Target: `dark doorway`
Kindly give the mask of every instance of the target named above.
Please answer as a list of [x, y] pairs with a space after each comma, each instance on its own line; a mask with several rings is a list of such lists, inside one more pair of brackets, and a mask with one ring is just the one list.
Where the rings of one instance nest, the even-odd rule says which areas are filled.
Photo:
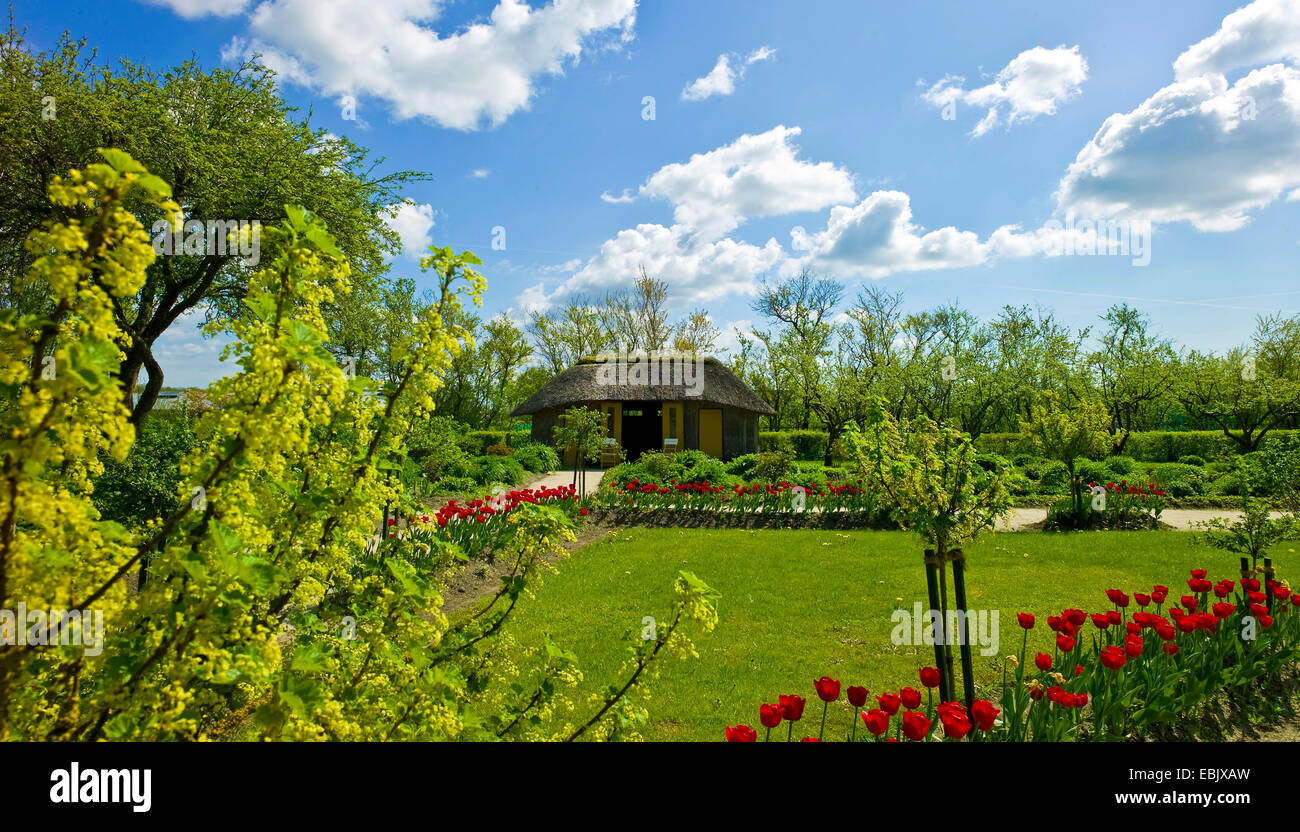
[[626, 407], [622, 413], [622, 442], [628, 461], [635, 461], [643, 453], [650, 450], [660, 450], [662, 446], [662, 420], [656, 407]]

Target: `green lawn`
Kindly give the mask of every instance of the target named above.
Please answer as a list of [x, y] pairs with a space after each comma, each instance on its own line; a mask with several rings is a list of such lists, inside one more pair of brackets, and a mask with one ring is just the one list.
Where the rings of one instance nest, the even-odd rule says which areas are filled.
[[[539, 644], [545, 631], [561, 646], [577, 654], [587, 680], [583, 694], [615, 680], [630, 637], [640, 633], [642, 616], [667, 617], [677, 570], [691, 570], [721, 593], [719, 625], [713, 633], [696, 637], [700, 660], [665, 660], [663, 677], [651, 683], [649, 740], [720, 740], [726, 724], [758, 725], [757, 707], [787, 692], [811, 698], [803, 726], [815, 735], [820, 714], [811, 681], [824, 674], [879, 692], [917, 684], [917, 667], [934, 663], [932, 646], [893, 646], [891, 613], [925, 598], [924, 570], [915, 538], [903, 532], [695, 530], [628, 528], [575, 553], [540, 589], [537, 599], [521, 605], [509, 628], [523, 644]], [[967, 551], [969, 606], [1000, 611], [1000, 656], [1019, 651], [1021, 636], [1015, 613], [1031, 611], [1040, 619], [1030, 646], [1049, 647], [1045, 618], [1070, 605], [1090, 612], [1106, 608], [1105, 588], [1146, 591], [1156, 582], [1168, 585], [1174, 598], [1183, 593], [1189, 568], [1207, 567], [1211, 578], [1236, 577], [1233, 555], [1193, 544], [1193, 535], [1181, 532], [1097, 532], [1060, 535], [1028, 532], [992, 535]], [[975, 655], [977, 684], [993, 684], [1000, 676], [997, 658]], [[827, 718], [840, 731], [848, 724], [849, 713], [844, 706]], [[1282, 546], [1274, 554], [1283, 577], [1292, 555]]]

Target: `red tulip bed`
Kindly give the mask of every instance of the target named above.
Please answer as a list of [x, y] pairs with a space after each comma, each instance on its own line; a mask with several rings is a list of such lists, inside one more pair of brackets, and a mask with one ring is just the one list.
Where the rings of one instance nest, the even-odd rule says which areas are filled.
[[1164, 507], [1165, 492], [1158, 489], [1154, 483], [1145, 486], [1129, 484], [1126, 480], [1119, 483], [1109, 482], [1102, 486], [1090, 482], [1090, 489], [1103, 488], [1105, 501], [1102, 511], [1102, 524], [1107, 528], [1118, 529], [1140, 527], [1158, 527], [1161, 514]]
[[[588, 511], [577, 496], [575, 485], [564, 485], [537, 489], [521, 489], [483, 497], [462, 505], [453, 500], [431, 515], [421, 515], [410, 519], [404, 529], [389, 528], [389, 536], [409, 534], [425, 542], [446, 542], [454, 544], [469, 558], [473, 559], [491, 551], [495, 546], [505, 526], [505, 518], [522, 503], [557, 505], [572, 517], [586, 515]], [[396, 520], [388, 520], [391, 528], [396, 525]]]
[[731, 486], [713, 485], [709, 483], [644, 483], [634, 479], [621, 487], [601, 488], [596, 497], [597, 505], [603, 509], [623, 511], [679, 511], [746, 514], [796, 514], [813, 511], [822, 512], [847, 512], [873, 514], [877, 504], [876, 495], [857, 484], [810, 483], [804, 486], [783, 481], [775, 484], [756, 483]]
[[1269, 580], [1264, 588], [1256, 578], [1212, 580], [1199, 568], [1187, 579], [1188, 594], [1172, 600], [1164, 585], [1130, 595], [1118, 589], [1106, 590], [1107, 608], [1090, 614], [1074, 608], [1046, 618], [1055, 642], [1052, 652], [1026, 656], [1029, 632], [1038, 624], [1031, 613], [1017, 615], [1023, 634], [1019, 654], [1005, 662], [1000, 702], [977, 698], [970, 703], [936, 702], [940, 672], [931, 666], [919, 669], [920, 689], [909, 687], [872, 696], [864, 686], [848, 686], [845, 695], [852, 712], [847, 722], [840, 706], [828, 722], [829, 705], [841, 701], [841, 682], [826, 676], [813, 682], [816, 697], [822, 701], [821, 713], [812, 712], [811, 730], [802, 728], [806, 699], [791, 694], [759, 707], [759, 729], [744, 725], [726, 727], [726, 740], [736, 742], [776, 739], [810, 741], [841, 738], [851, 741], [1020, 741], [1119, 740], [1145, 737], [1177, 723], [1219, 692], [1241, 692], [1279, 679], [1281, 671], [1296, 661], [1300, 636], [1300, 593], [1292, 594], [1286, 584]]

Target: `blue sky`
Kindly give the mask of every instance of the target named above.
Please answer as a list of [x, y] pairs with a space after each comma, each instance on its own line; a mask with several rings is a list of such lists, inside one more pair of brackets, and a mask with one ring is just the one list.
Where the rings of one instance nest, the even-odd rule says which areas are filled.
[[[316, 110], [315, 123], [386, 155], [388, 167], [429, 171], [435, 180], [410, 187], [399, 223], [410, 252], [393, 263], [395, 274], [413, 274], [422, 238], [479, 252], [490, 284], [486, 311], [523, 319], [528, 309], [627, 287], [642, 266], [668, 282], [678, 312], [704, 307], [723, 330], [753, 322], [753, 287], [807, 266], [856, 288], [874, 280], [904, 292], [909, 310], [957, 301], [986, 318], [1005, 304], [1042, 305], [1073, 326], [1086, 325], [1121, 298], [1146, 310], [1161, 333], [1199, 349], [1222, 349], [1244, 341], [1260, 312], [1300, 313], [1300, 0], [1168, 3], [1096, 2], [1069, 8], [1039, 3], [692, 2], [615, 0], [444, 2], [429, 0], [168, 0], [52, 4], [19, 0], [14, 11], [35, 47], [49, 47], [65, 29], [88, 38], [104, 57], [126, 56], [161, 68], [193, 56], [214, 67], [255, 51], [282, 74], [290, 101]], [[1118, 222], [1138, 238], [1150, 224], [1149, 264], [1134, 256], [1065, 256], [1059, 225], [1070, 219]], [[200, 384], [220, 373], [215, 347], [188, 326], [166, 335], [159, 349], [169, 384]], [[357, 119], [343, 118], [348, 95], [356, 101]], [[505, 250], [492, 249], [496, 228], [504, 229]], [[1086, 227], [1069, 240], [1086, 246]]]

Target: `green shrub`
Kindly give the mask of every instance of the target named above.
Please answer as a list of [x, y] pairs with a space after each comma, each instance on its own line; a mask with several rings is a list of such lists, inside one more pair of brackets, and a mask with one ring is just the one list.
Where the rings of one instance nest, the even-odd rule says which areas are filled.
[[560, 466], [560, 461], [556, 450], [551, 446], [534, 442], [530, 442], [519, 446], [514, 450], [513, 458], [521, 464], [527, 471], [535, 473], [545, 473], [558, 470]]
[[490, 445], [485, 448], [484, 455], [495, 456], [511, 456], [514, 450], [507, 444], [501, 443]]
[[1175, 480], [1164, 485], [1162, 489], [1170, 496], [1178, 498], [1183, 498], [1196, 496], [1200, 493], [1190, 483], [1180, 480]]
[[459, 438], [458, 443], [465, 453], [471, 456], [481, 456], [485, 454], [488, 447], [494, 445], [507, 445], [507, 432], [498, 430], [480, 430], [478, 431], [469, 431]]
[[1052, 461], [1044, 464], [1041, 468], [1039, 479], [1040, 485], [1053, 489], [1059, 489], [1067, 486], [1070, 478], [1069, 470], [1065, 463], [1058, 461]]
[[787, 451], [773, 451], [758, 454], [758, 460], [753, 470], [753, 480], [765, 483], [772, 483], [787, 480], [795, 474], [794, 455]]
[[526, 473], [522, 465], [516, 460], [510, 457], [492, 456], [483, 456], [472, 459], [469, 466], [469, 476], [479, 485], [485, 486], [496, 483], [510, 486], [522, 484], [526, 478]]
[[681, 473], [674, 478], [680, 483], [709, 483], [714, 485], [723, 484], [728, 481], [724, 464], [719, 460], [697, 450], [685, 450], [671, 455], [675, 464], [681, 466]]
[[1018, 433], [983, 433], [974, 439], [974, 443], [978, 450], [990, 453], [995, 453], [1005, 457], [1010, 457], [1014, 455], [1026, 455], [1022, 436]]
[[739, 478], [748, 480], [753, 478], [752, 473], [759, 460], [759, 454], [746, 454], [735, 458], [725, 465], [725, 469], [728, 474]]
[[139, 437], [121, 463], [106, 459], [105, 470], [94, 482], [93, 502], [105, 520], [113, 520], [129, 527], [154, 517], [169, 515], [180, 507], [180, 480], [179, 463], [196, 443], [193, 420], [187, 413], [177, 410], [152, 414], [145, 420]]
[[1011, 461], [1014, 466], [1018, 468], [1025, 468], [1036, 465], [1038, 461], [1036, 457], [1030, 454], [1020, 453], [1012, 457]]
[[1112, 455], [1105, 458], [1102, 463], [1110, 472], [1120, 477], [1124, 477], [1133, 472], [1136, 467], [1136, 462], [1132, 457], [1126, 456], [1116, 456]]
[[473, 478], [465, 477], [444, 477], [436, 482], [433, 489], [434, 493], [447, 495], [458, 494], [482, 496], [477, 493], [481, 490]]
[[[1162, 463], [1150, 467], [1144, 472], [1148, 482], [1153, 482], [1160, 488], [1173, 496], [1183, 497], [1204, 493], [1206, 483], [1203, 469], [1193, 465], [1174, 463]], [[1188, 490], [1187, 493], [1176, 493], [1174, 487], [1176, 483], [1179, 487], [1179, 491]], [[1136, 479], [1142, 478], [1135, 474]]]
[[1240, 472], [1232, 471], [1215, 478], [1209, 483], [1209, 493], [1218, 496], [1241, 496], [1243, 492], [1243, 486], [1245, 481]]
[[759, 435], [759, 452], [768, 452], [790, 450], [799, 460], [820, 461], [825, 459], [829, 437], [826, 432], [814, 430], [790, 430], [786, 431], [762, 431]]
[[1005, 470], [1010, 467], [1009, 461], [1004, 457], [999, 454], [993, 453], [979, 453], [976, 457], [976, 464], [985, 470], [992, 472]]
[[1185, 455], [1178, 458], [1177, 462], [1180, 464], [1196, 466], [1197, 467], [1204, 467], [1206, 463], [1205, 459], [1196, 455]]
[[1113, 471], [1102, 462], [1096, 462], [1083, 457], [1075, 462], [1075, 472], [1085, 485], [1091, 483], [1104, 484], [1113, 479]]

